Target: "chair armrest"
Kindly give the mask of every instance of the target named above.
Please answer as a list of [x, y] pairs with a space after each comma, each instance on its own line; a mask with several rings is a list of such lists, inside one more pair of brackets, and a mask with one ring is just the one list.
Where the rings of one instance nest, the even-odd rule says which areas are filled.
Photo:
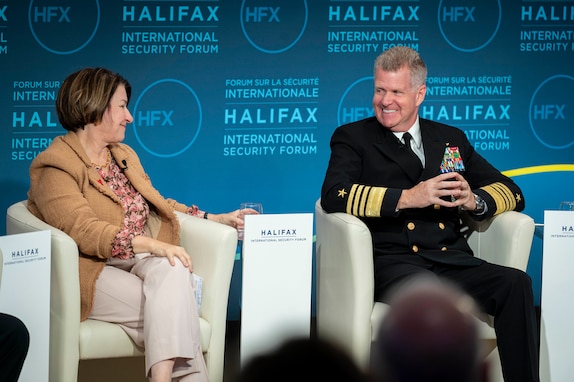
[[[206, 320], [210, 322], [219, 317], [219, 313], [222, 306], [227, 310], [227, 300], [237, 247], [237, 231], [230, 226], [176, 212], [181, 223], [181, 244], [189, 253], [193, 262], [194, 271], [203, 278], [203, 288], [201, 314]], [[217, 312], [217, 317], [212, 315]], [[215, 304], [220, 307], [211, 306]]]
[[533, 238], [535, 226], [534, 221], [531, 217], [523, 213], [514, 211], [507, 211], [481, 222], [474, 221], [470, 219], [465, 219], [465, 222], [470, 226], [471, 230], [467, 235], [468, 241], [476, 256], [492, 263], [511, 267], [526, 271], [530, 254]]
[[344, 345], [361, 365], [368, 361], [371, 338], [371, 317], [373, 309], [374, 293], [373, 247], [371, 234], [367, 226], [355, 216], [344, 213], [325, 213], [318, 200], [315, 205], [316, 221], [317, 302], [317, 328], [319, 336]]
[[51, 226], [34, 216], [27, 208], [27, 201], [20, 201], [10, 206], [7, 211], [6, 225], [8, 234], [17, 234], [49, 230], [51, 234], [51, 272], [50, 301], [50, 367], [51, 373], [57, 369], [66, 370], [65, 363], [76, 362], [79, 358], [79, 351], [78, 342], [80, 326], [79, 260], [78, 248], [74, 240], [62, 231]]
[[212, 331], [209, 349], [203, 349], [208, 367], [211, 381], [223, 380], [225, 340], [228, 298], [237, 247], [237, 233], [236, 229], [226, 225], [176, 212], [181, 224], [181, 244], [188, 252], [192, 259], [194, 271], [203, 278], [201, 317], [210, 323]]

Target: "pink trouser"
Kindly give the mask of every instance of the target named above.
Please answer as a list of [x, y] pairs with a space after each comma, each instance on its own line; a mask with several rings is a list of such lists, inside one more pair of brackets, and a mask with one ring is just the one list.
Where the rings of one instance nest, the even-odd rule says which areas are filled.
[[111, 259], [97, 279], [94, 305], [89, 318], [119, 324], [139, 347], [145, 347], [146, 374], [149, 378], [151, 367], [158, 362], [175, 358], [175, 363], [172, 378], [178, 381], [208, 381], [207, 371], [200, 344], [199, 317], [194, 293], [195, 283], [189, 269], [183, 266], [177, 258], [175, 266], [171, 266], [167, 258], [153, 256], [149, 254], [138, 254], [134, 259], [128, 260]]

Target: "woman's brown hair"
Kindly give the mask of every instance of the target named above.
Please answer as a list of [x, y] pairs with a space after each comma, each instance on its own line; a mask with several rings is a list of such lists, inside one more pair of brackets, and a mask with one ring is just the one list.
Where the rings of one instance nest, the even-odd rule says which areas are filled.
[[56, 101], [56, 111], [61, 125], [67, 130], [74, 132], [84, 128], [84, 126], [90, 123], [97, 123], [101, 122], [103, 115], [119, 85], [123, 85], [127, 92], [128, 102], [131, 95], [131, 86], [125, 78], [118, 74], [104, 68], [84, 68], [69, 75], [64, 81], [59, 90]]

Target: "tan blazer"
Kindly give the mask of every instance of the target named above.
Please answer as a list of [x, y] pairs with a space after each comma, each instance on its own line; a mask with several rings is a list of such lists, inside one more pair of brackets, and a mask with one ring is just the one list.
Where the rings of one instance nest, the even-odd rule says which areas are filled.
[[[30, 189], [28, 193], [28, 208], [35, 216], [65, 232], [75, 240], [81, 253], [79, 264], [81, 303], [81, 321], [87, 319], [92, 308], [96, 281], [111, 253], [113, 240], [123, 225], [124, 213], [119, 199], [106, 184], [97, 171], [91, 167], [91, 162], [80, 143], [76, 133], [70, 132], [63, 136], [56, 137], [47, 149], [41, 153], [32, 161], [30, 169]], [[136, 190], [142, 194], [162, 221], [156, 235], [158, 239], [173, 244], [179, 244], [179, 223], [173, 211], [187, 212], [187, 206], [172, 199], [166, 199], [154, 188], [135, 151], [125, 144], [111, 144], [110, 149], [113, 157], [121, 168], [125, 168], [125, 174]]]

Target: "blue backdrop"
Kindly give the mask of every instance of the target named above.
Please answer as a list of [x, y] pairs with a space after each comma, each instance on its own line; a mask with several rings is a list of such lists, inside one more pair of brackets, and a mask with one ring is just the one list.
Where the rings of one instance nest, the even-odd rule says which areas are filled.
[[[261, 201], [267, 213], [313, 212], [329, 157], [329, 137], [338, 125], [371, 115], [373, 61], [380, 52], [393, 45], [408, 45], [420, 51], [429, 68], [427, 97], [420, 110], [422, 116], [461, 127], [480, 153], [522, 186], [526, 199], [526, 213], [542, 224], [544, 209], [557, 209], [561, 200], [573, 200], [574, 88], [574, 5], [567, 1], [437, 0], [383, 1], [227, 0], [167, 1], [157, 0], [0, 0], [0, 163], [1, 209], [27, 196], [29, 161], [63, 131], [56, 118], [54, 102], [61, 81], [71, 72], [85, 66], [105, 66], [126, 76], [134, 86], [130, 107], [135, 119], [124, 140], [137, 150], [154, 183], [163, 194], [212, 212], [232, 211], [245, 201]], [[528, 271], [533, 278], [536, 297], [540, 299], [541, 229], [534, 240]], [[230, 318], [236, 316], [239, 284], [236, 273], [230, 304]], [[2, 218], [0, 232], [5, 234], [5, 222]]]

